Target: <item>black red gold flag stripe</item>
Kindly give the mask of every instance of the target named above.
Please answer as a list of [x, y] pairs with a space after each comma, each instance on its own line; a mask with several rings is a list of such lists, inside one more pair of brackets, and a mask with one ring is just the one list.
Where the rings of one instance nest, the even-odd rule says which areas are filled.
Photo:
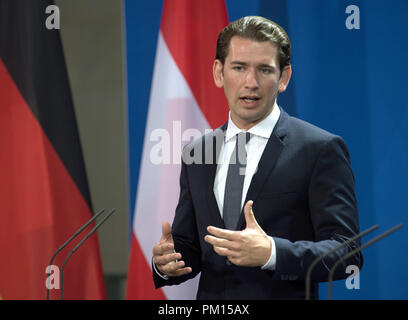
[[[38, 0], [0, 0], [0, 7], [0, 262], [0, 296], [4, 299], [45, 299], [45, 269], [53, 252], [92, 215], [92, 207], [73, 104], [59, 31], [55, 29], [47, 30], [45, 23], [47, 17], [46, 6], [53, 5], [52, 1]], [[101, 262], [97, 239], [94, 235], [72, 258], [66, 268], [64, 288], [64, 296], [68, 299], [104, 299], [105, 295]], [[56, 261], [57, 266], [62, 264], [64, 253]], [[57, 297], [60, 292], [54, 291], [52, 297]]]

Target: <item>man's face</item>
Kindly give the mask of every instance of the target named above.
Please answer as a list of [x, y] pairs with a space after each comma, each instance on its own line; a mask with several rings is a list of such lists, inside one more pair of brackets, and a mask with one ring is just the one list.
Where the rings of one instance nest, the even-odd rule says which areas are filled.
[[267, 117], [272, 110], [279, 92], [283, 92], [288, 85], [291, 73], [291, 66], [285, 67], [281, 75], [279, 70], [278, 53], [277, 47], [269, 41], [259, 42], [235, 36], [231, 38], [227, 57], [223, 66], [220, 60], [215, 60], [213, 70], [215, 83], [218, 88], [223, 87], [230, 108], [232, 121], [240, 128], [247, 130]]

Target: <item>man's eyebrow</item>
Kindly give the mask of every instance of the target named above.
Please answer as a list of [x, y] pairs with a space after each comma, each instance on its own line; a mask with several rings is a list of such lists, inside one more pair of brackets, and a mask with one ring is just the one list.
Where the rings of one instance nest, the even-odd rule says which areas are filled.
[[249, 64], [245, 62], [239, 61], [231, 61], [230, 64], [236, 64], [246, 66], [250, 65]]
[[274, 69], [276, 68], [272, 65], [268, 64], [261, 64], [257, 66], [260, 68], [269, 68]]
[[[269, 68], [275, 70], [276, 70], [276, 67], [270, 64], [261, 64], [257, 65], [257, 68]], [[230, 64], [233, 65], [237, 65], [248, 66], [249, 64], [245, 62], [239, 61], [231, 61]]]

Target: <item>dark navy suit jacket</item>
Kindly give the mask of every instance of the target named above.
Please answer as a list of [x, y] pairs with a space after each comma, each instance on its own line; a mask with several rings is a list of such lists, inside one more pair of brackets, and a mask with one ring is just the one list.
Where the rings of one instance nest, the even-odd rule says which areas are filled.
[[[217, 165], [216, 160], [225, 135], [226, 124], [187, 146], [183, 152], [183, 160], [180, 178], [180, 196], [172, 227], [172, 232], [176, 251], [181, 253], [186, 265], [192, 267], [193, 272], [188, 275], [164, 280], [153, 271], [153, 277], [156, 288], [166, 285], [174, 285], [189, 279], [202, 272], [196, 299], [301, 299], [305, 297], [305, 277], [308, 267], [316, 258], [350, 238], [359, 232], [358, 213], [354, 188], [354, 180], [348, 151], [343, 139], [296, 118], [290, 116], [281, 108], [281, 115], [268, 141], [248, 190], [245, 203], [249, 200], [254, 200], [253, 209], [257, 222], [268, 235], [273, 237], [276, 245], [276, 267], [275, 271], [263, 270], [259, 267], [240, 267], [226, 263], [226, 258], [215, 253], [211, 245], [204, 241], [207, 226], [225, 227], [218, 208], [213, 189]], [[350, 251], [360, 243], [354, 242], [330, 256], [316, 266], [312, 275], [312, 298], [317, 298], [317, 282], [327, 281], [329, 269], [340, 256]], [[343, 263], [337, 270], [335, 279], [347, 278], [345, 270], [350, 263], [362, 268], [362, 255], [356, 255]], [[238, 229], [245, 229], [245, 220], [242, 212]]]

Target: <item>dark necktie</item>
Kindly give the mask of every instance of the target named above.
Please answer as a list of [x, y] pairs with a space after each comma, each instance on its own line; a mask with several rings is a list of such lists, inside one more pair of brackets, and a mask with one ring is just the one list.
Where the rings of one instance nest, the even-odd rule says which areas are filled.
[[247, 160], [247, 155], [245, 147], [250, 138], [250, 133], [240, 132], [237, 136], [235, 148], [230, 159], [226, 182], [223, 207], [223, 218], [226, 229], [236, 230], [241, 211], [241, 206], [243, 186], [245, 177], [246, 164]]

